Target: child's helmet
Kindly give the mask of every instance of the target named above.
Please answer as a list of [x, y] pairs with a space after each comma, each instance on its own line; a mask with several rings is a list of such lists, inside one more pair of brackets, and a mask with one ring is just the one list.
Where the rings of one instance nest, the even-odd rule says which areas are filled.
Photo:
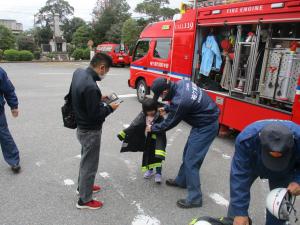
[[269, 193], [266, 200], [266, 205], [269, 212], [278, 219], [288, 221], [290, 215], [292, 211], [294, 211], [295, 196], [291, 195], [286, 188], [276, 188]]

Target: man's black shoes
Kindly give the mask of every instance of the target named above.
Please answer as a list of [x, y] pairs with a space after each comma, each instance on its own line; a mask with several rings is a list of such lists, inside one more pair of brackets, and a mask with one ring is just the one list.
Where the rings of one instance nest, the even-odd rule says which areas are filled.
[[190, 203], [185, 200], [185, 199], [181, 199], [177, 201], [177, 206], [184, 209], [195, 208], [197, 208], [202, 207], [202, 201], [199, 203]]
[[173, 179], [169, 179], [167, 180], [166, 181], [166, 185], [168, 186], [182, 188], [186, 188], [184, 187], [183, 187], [177, 184], [175, 180]]
[[11, 170], [16, 174], [18, 174], [19, 173], [21, 169], [20, 165], [13, 165], [12, 167], [11, 165]]

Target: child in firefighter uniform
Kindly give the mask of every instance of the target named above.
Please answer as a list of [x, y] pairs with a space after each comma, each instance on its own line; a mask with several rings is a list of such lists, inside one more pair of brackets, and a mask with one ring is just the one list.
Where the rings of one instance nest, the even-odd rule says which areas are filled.
[[[166, 143], [166, 132], [158, 133], [154, 134], [146, 132], [146, 127], [151, 125], [155, 123], [159, 123], [164, 120], [160, 115], [157, 109], [157, 102], [151, 99], [146, 99], [142, 105], [143, 110], [133, 121], [129, 127], [122, 131], [118, 134], [118, 138], [123, 142], [121, 152], [143, 152], [142, 169], [145, 173], [143, 178], [148, 179], [155, 175], [155, 182], [160, 184], [162, 179], [162, 161], [165, 160], [166, 152], [165, 153]], [[154, 173], [154, 169], [156, 170], [156, 174]]]

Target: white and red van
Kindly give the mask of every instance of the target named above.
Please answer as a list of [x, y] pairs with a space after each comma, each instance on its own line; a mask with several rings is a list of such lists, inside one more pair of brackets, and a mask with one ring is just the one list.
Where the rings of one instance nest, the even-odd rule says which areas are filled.
[[224, 128], [232, 128], [240, 131], [246, 126], [255, 121], [265, 119], [277, 119], [290, 120], [300, 124], [300, 0], [256, 0], [230, 1], [211, 0], [207, 1], [199, 1], [197, 7], [189, 9], [183, 14], [175, 16], [173, 20], [165, 21], [149, 24], [143, 31], [133, 53], [130, 69], [130, 78], [128, 82], [129, 86], [137, 90], [138, 99], [142, 101], [146, 94], [150, 94], [150, 87], [154, 79], [158, 77], [165, 77], [172, 80], [189, 79], [201, 85], [201, 79], [200, 68], [208, 61], [203, 61], [208, 46], [202, 47], [210, 34], [214, 37], [221, 54], [222, 65], [218, 70], [211, 69], [209, 79], [220, 86], [222, 90], [213, 90], [204, 87], [211, 98], [215, 100], [221, 110], [220, 121]]
[[127, 47], [121, 44], [118, 44], [106, 42], [97, 46], [96, 51], [96, 53], [100, 52], [104, 53], [108, 55], [112, 58], [113, 64], [115, 66], [126, 66], [130, 64], [130, 60], [128, 52], [129, 52]]

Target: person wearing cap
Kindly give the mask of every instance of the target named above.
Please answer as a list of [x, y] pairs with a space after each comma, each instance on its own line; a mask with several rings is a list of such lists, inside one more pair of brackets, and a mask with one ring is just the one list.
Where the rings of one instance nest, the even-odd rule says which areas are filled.
[[192, 82], [187, 80], [182, 80], [175, 83], [163, 78], [157, 78], [153, 83], [151, 88], [154, 93], [154, 99], [157, 100], [160, 96], [165, 101], [169, 101], [171, 105], [167, 105], [163, 108], [159, 110], [163, 113], [167, 111], [168, 115], [162, 122], [153, 124], [148, 130], [149, 132], [158, 133], [170, 130], [183, 121], [184, 121], [193, 127], [192, 128], [183, 152], [183, 161], [176, 178], [167, 180], [166, 183], [168, 186], [179, 187], [188, 189], [188, 195], [186, 199], [181, 199], [177, 201], [177, 206], [183, 208], [202, 207], [202, 195], [200, 187], [200, 183], [199, 170], [212, 142], [217, 135], [219, 126], [218, 120], [219, 114], [219, 109], [215, 103], [205, 92]]
[[9, 164], [11, 168], [14, 173], [19, 173], [21, 169], [20, 162], [20, 157], [19, 150], [9, 130], [5, 113], [5, 104], [7, 103], [14, 118], [18, 117], [19, 113], [18, 104], [19, 106], [18, 98], [15, 92], [15, 88], [4, 69], [0, 67], [0, 143], [2, 151], [5, 161]]
[[[257, 178], [268, 179], [270, 190], [281, 187], [287, 187], [291, 194], [296, 196], [300, 194], [300, 126], [290, 121], [272, 120], [262, 120], [254, 123], [245, 128], [237, 137], [235, 145], [235, 151], [231, 166], [230, 181], [230, 203], [228, 211], [228, 216], [233, 217], [234, 221], [233, 225], [249, 225], [248, 212], [250, 197], [250, 190], [252, 185]], [[267, 211], [266, 218], [266, 225], [284, 225], [285, 221], [279, 220]]]

